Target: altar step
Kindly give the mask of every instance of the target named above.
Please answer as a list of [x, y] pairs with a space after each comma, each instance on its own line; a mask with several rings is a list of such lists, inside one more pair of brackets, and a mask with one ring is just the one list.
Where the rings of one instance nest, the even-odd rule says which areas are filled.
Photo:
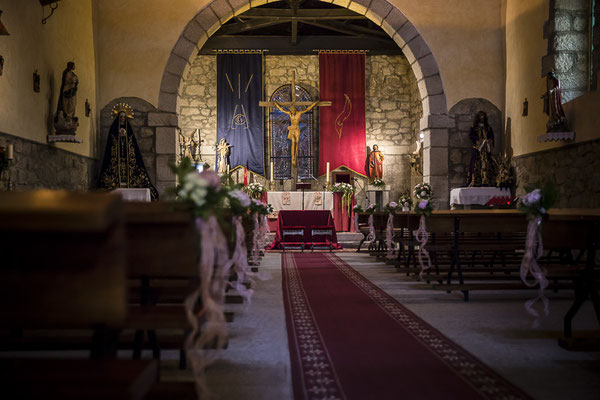
[[[347, 249], [357, 249], [359, 244], [363, 237], [363, 234], [359, 233], [345, 232], [337, 232], [337, 239], [339, 244], [341, 244], [342, 248]], [[270, 242], [274, 241], [275, 236], [275, 232], [270, 232]]]

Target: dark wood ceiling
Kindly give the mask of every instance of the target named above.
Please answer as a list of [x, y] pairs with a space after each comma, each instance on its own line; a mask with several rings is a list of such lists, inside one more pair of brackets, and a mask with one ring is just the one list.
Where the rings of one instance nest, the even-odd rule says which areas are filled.
[[316, 0], [287, 0], [267, 4], [250, 10], [233, 18], [221, 27], [204, 45], [200, 52], [202, 54], [214, 54], [214, 50], [237, 49], [268, 50], [268, 54], [278, 55], [291, 54], [315, 54], [314, 50], [369, 50], [369, 54], [401, 54], [400, 48], [383, 30], [367, 18], [348, 9]]

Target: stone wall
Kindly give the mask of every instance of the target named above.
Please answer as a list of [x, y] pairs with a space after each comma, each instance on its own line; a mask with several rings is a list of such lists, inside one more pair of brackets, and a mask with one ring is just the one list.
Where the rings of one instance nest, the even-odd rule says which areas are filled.
[[553, 181], [560, 194], [555, 208], [600, 208], [600, 202], [600, 151], [600, 140], [566, 145], [562, 147], [520, 156], [513, 158], [513, 165], [516, 173], [517, 185], [516, 195], [521, 197], [525, 192], [525, 187], [543, 183], [547, 181]]
[[[10, 177], [14, 190], [26, 190], [43, 188], [52, 189], [86, 190], [94, 186], [97, 175], [97, 160], [61, 149], [52, 145], [41, 143], [0, 132], [0, 146], [5, 147], [9, 144], [14, 144], [14, 160], [10, 170]], [[0, 185], [3, 191], [6, 187], [6, 179]], [[2, 178], [7, 179], [6, 172]]]
[[168, 187], [173, 186], [168, 180], [170, 172], [170, 165], [175, 165], [175, 157], [171, 155], [156, 154], [156, 143], [157, 131], [163, 127], [177, 122], [177, 118], [171, 114], [159, 112], [149, 103], [143, 100], [136, 98], [120, 98], [112, 101], [101, 110], [100, 117], [100, 132], [98, 136], [98, 157], [101, 166], [103, 159], [106, 147], [107, 138], [110, 127], [113, 123], [112, 110], [115, 105], [119, 103], [126, 103], [133, 109], [134, 117], [130, 122], [135, 137], [151, 181], [156, 187], [160, 194], [163, 195]]
[[543, 60], [543, 70], [544, 74], [554, 69], [561, 84], [563, 102], [567, 102], [585, 93], [588, 85], [588, 47], [589, 0], [551, 0], [550, 5], [550, 19], [546, 25], [544, 38], [548, 38], [548, 53]]
[[[412, 184], [407, 154], [414, 150], [414, 145], [419, 129], [419, 121], [422, 115], [422, 107], [415, 77], [406, 58], [402, 56], [366, 56], [366, 116], [367, 146], [378, 144], [386, 158], [384, 164], [384, 180], [392, 185], [391, 199], [396, 199], [402, 191], [409, 189]], [[213, 169], [215, 163], [216, 123], [216, 56], [201, 55], [196, 57], [183, 84], [179, 101], [180, 109], [180, 127], [187, 136], [198, 128], [203, 141], [202, 157]], [[272, 93], [281, 86], [291, 81], [291, 70], [296, 70], [296, 82], [310, 93], [313, 98], [318, 98], [319, 74], [317, 55], [301, 56], [267, 56], [264, 60], [264, 99], [269, 99]], [[289, 182], [285, 182], [283, 186], [276, 189], [289, 190]], [[268, 116], [265, 112], [265, 128], [268, 129]], [[318, 110], [314, 119], [318, 122]], [[257, 181], [263, 181], [262, 177], [257, 177]], [[265, 150], [268, 143], [265, 137]]]
[[469, 135], [473, 122], [475, 114], [479, 111], [485, 111], [488, 117], [488, 122], [494, 132], [495, 141], [494, 154], [499, 154], [503, 153], [504, 147], [504, 138], [501, 112], [497, 107], [487, 100], [478, 98], [462, 100], [450, 109], [449, 114], [450, 121], [453, 126], [449, 128], [449, 140], [448, 175], [449, 189], [465, 186], [468, 170], [470, 163], [472, 145]]

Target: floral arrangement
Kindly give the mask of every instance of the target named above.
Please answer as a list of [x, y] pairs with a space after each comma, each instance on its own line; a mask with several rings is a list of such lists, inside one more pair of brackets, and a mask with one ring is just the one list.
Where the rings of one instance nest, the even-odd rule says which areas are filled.
[[246, 215], [250, 208], [252, 203], [250, 197], [243, 190], [235, 188], [227, 192], [227, 197], [229, 201], [229, 205], [232, 211], [233, 215], [240, 216]]
[[413, 201], [409, 193], [410, 192], [407, 192], [400, 196], [399, 203], [402, 208], [410, 209], [413, 205]]
[[430, 184], [426, 183], [420, 183], [415, 186], [414, 191], [415, 197], [417, 201], [414, 208], [415, 213], [428, 217], [432, 213], [433, 209], [431, 202], [433, 198], [433, 192]]
[[431, 200], [433, 197], [433, 192], [430, 184], [428, 183], [420, 183], [415, 186], [414, 191], [414, 195], [417, 200]]
[[259, 198], [261, 197], [259, 196], [267, 191], [265, 187], [262, 184], [258, 183], [252, 183], [242, 189], [251, 197], [254, 198]]
[[352, 209], [355, 214], [359, 214], [364, 212], [364, 211], [360, 205], [356, 204], [353, 208], [354, 209]]
[[526, 193], [520, 200], [517, 207], [520, 211], [526, 214], [528, 221], [542, 216], [547, 213], [547, 210], [553, 206], [557, 198], [557, 192], [553, 184], [548, 181], [541, 189], [529, 187], [526, 188]]
[[179, 183], [174, 190], [177, 199], [192, 206], [195, 216], [205, 219], [214, 214], [216, 209], [222, 207], [227, 196], [227, 190], [221, 185], [221, 181], [216, 172], [210, 170], [206, 170], [200, 173], [194, 168], [190, 159], [186, 157], [181, 161], [179, 165], [173, 168], [178, 178]]
[[347, 183], [335, 183], [331, 188], [331, 192], [338, 192], [342, 193], [342, 205], [347, 204], [348, 212], [350, 212], [351, 203], [352, 197], [355, 192], [355, 188], [351, 185]]
[[371, 183], [371, 185], [376, 187], [383, 188], [387, 185], [386, 184], [382, 179], [378, 178], [375, 178]]
[[378, 209], [378, 205], [373, 203], [374, 204], [370, 204], [365, 210], [365, 213], [373, 215]]
[[263, 216], [271, 214], [273, 212], [273, 208], [271, 204], [264, 203], [261, 201], [257, 199], [252, 199], [252, 202], [250, 208], [251, 212], [253, 213], [255, 212]]
[[398, 203], [394, 202], [389, 202], [384, 208], [385, 211], [389, 213], [395, 213], [398, 208]]

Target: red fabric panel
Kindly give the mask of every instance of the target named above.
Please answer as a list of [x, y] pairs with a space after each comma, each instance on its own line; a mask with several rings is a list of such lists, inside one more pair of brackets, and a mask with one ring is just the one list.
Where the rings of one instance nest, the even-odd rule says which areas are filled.
[[281, 249], [281, 241], [282, 237], [281, 233], [283, 228], [289, 226], [305, 226], [305, 235], [304, 240], [306, 249], [307, 247], [308, 249], [311, 241], [311, 233], [310, 228], [313, 226], [329, 226], [333, 227], [333, 233], [332, 237], [334, 250], [343, 248], [337, 242], [337, 237], [332, 216], [329, 210], [279, 210], [278, 224], [278, 228], [275, 236], [275, 240], [266, 248], [270, 250], [275, 249]]
[[334, 210], [333, 208], [335, 227], [336, 231], [344, 232], [353, 231], [353, 219], [352, 221], [353, 214], [352, 209], [356, 203], [354, 196], [352, 196], [350, 209], [350, 213], [348, 213], [348, 208], [347, 204], [342, 205], [342, 193], [338, 192], [334, 192]]
[[260, 197], [260, 201], [266, 204], [268, 204], [268, 193], [266, 192], [262, 193], [261, 193]]
[[365, 176], [364, 168], [366, 156], [365, 99], [365, 54], [328, 54], [320, 53], [319, 58], [319, 65], [320, 81], [319, 88], [321, 101], [332, 101], [332, 107], [320, 107], [319, 158], [319, 176], [326, 174], [326, 163], [330, 162], [331, 170], [344, 166], [358, 174]]

